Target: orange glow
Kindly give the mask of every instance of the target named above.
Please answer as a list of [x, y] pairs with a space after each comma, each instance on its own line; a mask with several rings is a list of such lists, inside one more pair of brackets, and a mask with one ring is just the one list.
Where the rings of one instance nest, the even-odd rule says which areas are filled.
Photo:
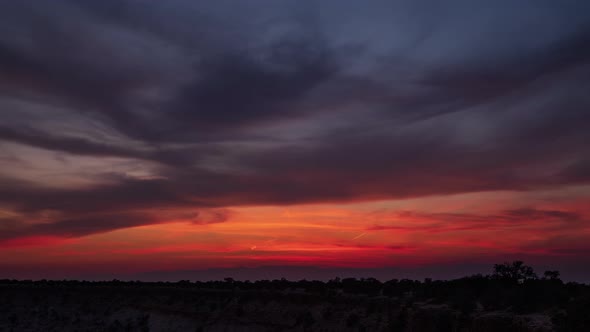
[[[513, 200], [504, 193], [485, 193], [395, 201], [383, 201], [363, 203], [302, 205], [285, 207], [259, 206], [230, 208], [231, 218], [224, 222], [202, 224], [178, 221], [124, 229], [72, 239], [54, 237], [20, 238], [3, 242], [0, 260], [6, 264], [29, 266], [39, 264], [100, 269], [115, 266], [128, 272], [163, 269], [202, 269], [219, 267], [281, 265], [366, 267], [399, 266], [446, 261], [459, 261], [492, 255], [519, 254], [561, 257], [569, 253], [560, 250], [566, 240], [569, 247], [575, 244], [585, 246], [583, 239], [590, 237], [589, 208], [571, 201], [547, 200], [547, 197], [563, 195], [563, 191], [539, 194], [520, 194], [519, 200]], [[522, 203], [535, 208], [521, 209]], [[570, 214], [578, 219], [568, 220]]]

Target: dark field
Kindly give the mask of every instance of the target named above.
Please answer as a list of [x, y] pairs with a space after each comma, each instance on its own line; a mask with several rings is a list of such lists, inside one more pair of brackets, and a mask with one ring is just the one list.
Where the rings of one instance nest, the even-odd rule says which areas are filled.
[[501, 270], [511, 265], [498, 265], [494, 274], [490, 276], [478, 275], [450, 281], [433, 281], [391, 280], [384, 283], [374, 279], [335, 279], [327, 282], [278, 280], [249, 282], [236, 281], [230, 278], [223, 281], [205, 282], [149, 283], [142, 282], [26, 281], [0, 280], [0, 331], [450, 331], [590, 331], [590, 286], [576, 283], [563, 283], [555, 272], [548, 271], [542, 279], [532, 274]]

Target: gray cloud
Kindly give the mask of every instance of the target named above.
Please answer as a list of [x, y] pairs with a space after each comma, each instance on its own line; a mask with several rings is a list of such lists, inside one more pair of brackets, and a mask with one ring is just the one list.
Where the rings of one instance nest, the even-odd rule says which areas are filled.
[[[0, 199], [2, 205], [24, 214], [54, 209], [67, 217], [45, 227], [82, 235], [83, 224], [95, 225], [100, 221], [75, 218], [79, 215], [113, 211], [104, 227], [112, 229], [157, 221], [131, 213], [137, 209], [222, 207], [231, 205], [272, 204], [400, 198], [490, 190], [527, 190], [589, 183], [585, 166], [590, 157], [585, 142], [589, 141], [590, 27], [586, 1], [528, 1], [517, 4], [501, 1], [483, 5], [467, 1], [436, 2], [382, 1], [361, 4], [351, 1], [261, 2], [225, 1], [199, 4], [189, 1], [146, 2], [128, 1], [56, 1], [40, 4], [32, 1], [0, 2], [0, 101], [19, 100], [26, 110], [6, 107], [0, 120], [0, 142], [9, 141], [71, 156], [116, 157], [157, 163], [156, 176], [145, 180], [105, 171], [94, 175], [105, 183], [79, 188], [49, 188], [10, 179], [1, 180]], [[36, 120], [55, 118], [49, 125]], [[77, 132], [62, 129], [79, 126]]]

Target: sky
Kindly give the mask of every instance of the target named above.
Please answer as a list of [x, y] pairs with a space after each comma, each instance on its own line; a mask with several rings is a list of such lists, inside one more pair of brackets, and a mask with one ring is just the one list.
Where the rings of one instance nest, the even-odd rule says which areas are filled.
[[0, 278], [170, 278], [187, 274], [200, 279], [230, 273], [261, 277], [311, 278], [333, 274], [367, 275], [448, 278], [473, 273], [489, 273], [493, 264], [518, 258], [535, 267], [560, 270], [565, 279], [590, 282], [590, 4], [587, 0], [403, 1], [304, 0], [200, 1], [92, 0], [18, 1], [0, 0]]

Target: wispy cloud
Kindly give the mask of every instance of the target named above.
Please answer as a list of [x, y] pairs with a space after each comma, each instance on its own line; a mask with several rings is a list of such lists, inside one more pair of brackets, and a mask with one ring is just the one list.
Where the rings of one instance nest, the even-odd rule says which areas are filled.
[[[10, 211], [11, 225], [0, 229], [0, 239], [37, 236], [78, 237], [132, 227], [186, 220], [194, 225], [226, 222], [231, 207], [244, 206], [344, 203], [504, 190], [522, 192], [589, 185], [590, 61], [590, 4], [582, 1], [498, 1], [484, 5], [466, 1], [376, 1], [369, 4], [347, 1], [239, 1], [195, 2], [176, 0], [141, 3], [131, 0], [26, 2], [0, 2], [0, 209]], [[524, 224], [552, 227], [581, 218], [566, 211], [525, 209], [490, 215], [439, 214], [410, 216], [427, 224], [421, 230], [438, 233], [440, 221], [450, 223], [456, 232]], [[372, 230], [403, 230], [410, 225], [376, 224], [351, 240], [366, 240]], [[195, 218], [178, 217], [167, 211], [177, 211]]]

